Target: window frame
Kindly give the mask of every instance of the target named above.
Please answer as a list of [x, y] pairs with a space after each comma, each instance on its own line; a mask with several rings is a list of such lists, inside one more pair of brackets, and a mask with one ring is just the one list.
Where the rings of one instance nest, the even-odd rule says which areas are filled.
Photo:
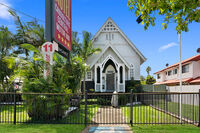
[[176, 67], [173, 71], [173, 75], [176, 75], [178, 73], [178, 69]]
[[168, 76], [171, 76], [172, 74], [172, 70], [170, 70], [167, 72]]
[[157, 79], [160, 79], [161, 78], [160, 74], [157, 74]]
[[[86, 80], [91, 81], [92, 79], [92, 71], [87, 71], [86, 74]], [[88, 76], [89, 76], [88, 74], [89, 72], [91, 77], [89, 79]]]
[[188, 73], [189, 71], [189, 64], [185, 64], [187, 65], [183, 65], [182, 68], [182, 73]]
[[133, 77], [134, 80], [135, 76], [135, 70], [133, 64], [131, 64], [129, 73], [130, 81]]

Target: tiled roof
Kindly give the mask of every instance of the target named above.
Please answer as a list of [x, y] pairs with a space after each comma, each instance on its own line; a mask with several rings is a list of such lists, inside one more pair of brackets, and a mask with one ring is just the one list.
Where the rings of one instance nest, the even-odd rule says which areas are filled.
[[[165, 85], [169, 84], [173, 84], [178, 83], [181, 81], [179, 79], [175, 79], [173, 80], [169, 80], [162, 82], [156, 82], [155, 85], [165, 84]], [[186, 79], [182, 79], [183, 84], [184, 82], [188, 82], [188, 83], [194, 79], [191, 78], [184, 78]]]
[[199, 77], [195, 79], [190, 82], [191, 83], [200, 83], [200, 77]]
[[[182, 61], [182, 64], [185, 64], [193, 61], [197, 61], [200, 60], [200, 54], [199, 54], [195, 56], [194, 56]], [[155, 74], [159, 73], [171, 68], [179, 66], [179, 63], [177, 63], [175, 64], [170, 66], [166, 68], [154, 73]]]

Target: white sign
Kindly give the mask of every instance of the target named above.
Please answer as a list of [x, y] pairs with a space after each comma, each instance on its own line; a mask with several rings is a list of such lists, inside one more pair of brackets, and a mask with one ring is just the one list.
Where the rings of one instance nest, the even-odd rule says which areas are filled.
[[47, 42], [43, 44], [42, 47], [42, 52], [44, 59], [47, 63], [45, 66], [44, 74], [45, 80], [51, 73], [51, 65], [53, 65], [53, 55], [56, 49], [57, 51], [58, 47], [57, 49], [58, 45], [54, 43], [48, 42]]

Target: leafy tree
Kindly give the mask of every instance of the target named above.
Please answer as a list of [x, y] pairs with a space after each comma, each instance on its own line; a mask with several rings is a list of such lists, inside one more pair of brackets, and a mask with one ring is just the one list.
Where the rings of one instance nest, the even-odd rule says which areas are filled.
[[146, 83], [147, 85], [151, 85], [155, 83], [156, 81], [156, 79], [152, 76], [148, 75], [146, 78]]
[[140, 76], [140, 82], [143, 86], [144, 85], [146, 84], [145, 77], [144, 76]]
[[151, 67], [149, 65], [146, 69], [147, 74], [150, 75]]
[[128, 0], [128, 6], [130, 11], [135, 11], [135, 15], [138, 16], [140, 15], [140, 19], [142, 19], [143, 20], [142, 25], [144, 25], [145, 31], [150, 25], [154, 26], [155, 24], [155, 19], [156, 19], [155, 15], [157, 15], [157, 14], [164, 17], [163, 24], [162, 22], [163, 28], [164, 29], [166, 29], [169, 23], [174, 22], [177, 24], [176, 27], [177, 32], [180, 33], [182, 32], [180, 31], [188, 31], [188, 24], [195, 22], [199, 23], [200, 21], [200, 1], [198, 0], [151, 0]]

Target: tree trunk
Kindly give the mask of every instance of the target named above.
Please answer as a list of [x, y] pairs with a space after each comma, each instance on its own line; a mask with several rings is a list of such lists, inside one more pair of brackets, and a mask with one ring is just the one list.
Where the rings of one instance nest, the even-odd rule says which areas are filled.
[[5, 92], [4, 81], [5, 80], [2, 80], [2, 84], [3, 92]]
[[83, 88], [83, 94], [85, 94], [85, 88], [86, 90], [85, 85], [85, 78], [86, 74], [85, 76], [86, 73], [84, 69], [84, 75]]

